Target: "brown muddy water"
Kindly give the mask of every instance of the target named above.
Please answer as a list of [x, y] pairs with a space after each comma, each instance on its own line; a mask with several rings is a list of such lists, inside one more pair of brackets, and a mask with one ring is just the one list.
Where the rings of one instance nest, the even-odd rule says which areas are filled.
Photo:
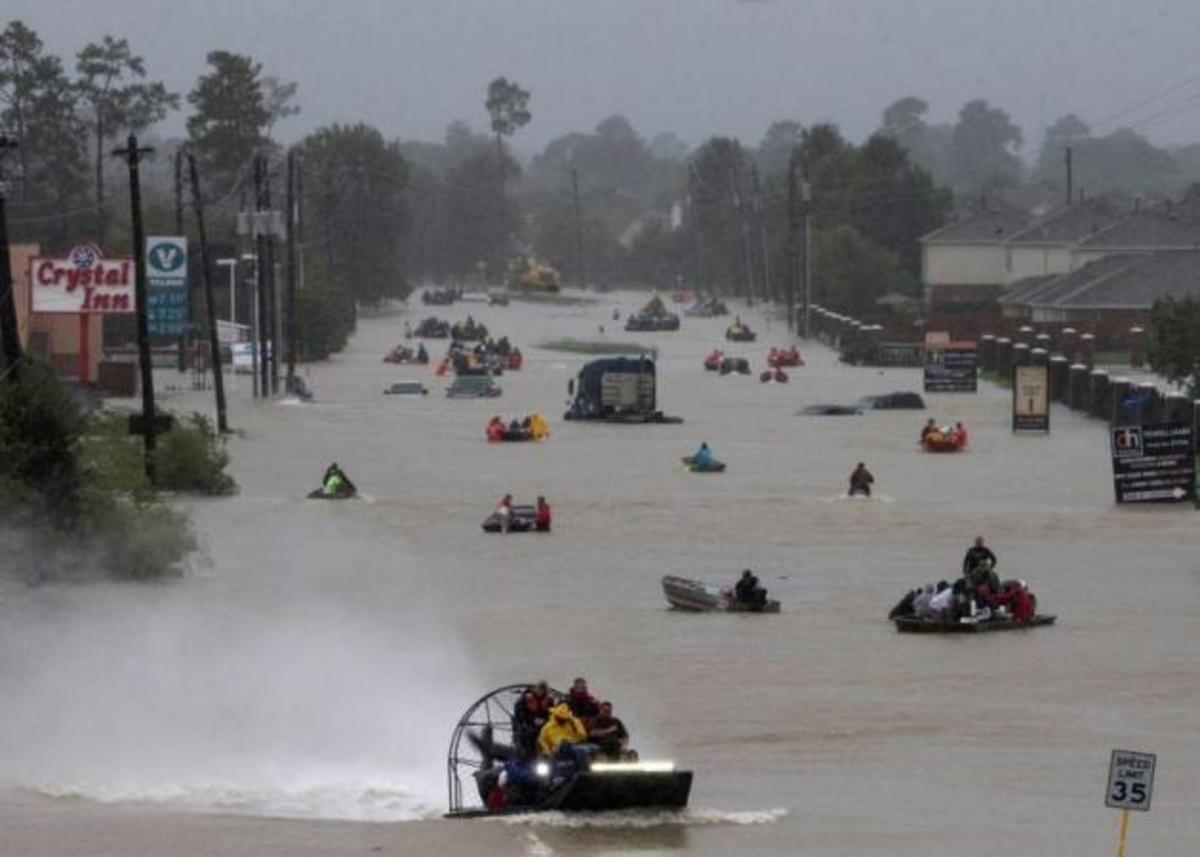
[[[1159, 753], [1153, 812], [1132, 817], [1128, 853], [1146, 857], [1186, 854], [1200, 844], [1200, 632], [1200, 535], [1191, 509], [1114, 507], [1104, 426], [1056, 407], [1050, 437], [1011, 435], [1008, 392], [983, 383], [978, 394], [929, 396], [930, 411], [798, 417], [801, 406], [920, 386], [919, 372], [842, 367], [828, 350], [811, 344], [784, 386], [704, 372], [700, 363], [730, 320], [685, 320], [680, 333], [624, 334], [610, 318], [614, 303], [627, 312], [646, 296], [622, 293], [585, 306], [436, 307], [441, 317], [480, 319], [526, 352], [525, 369], [499, 378], [504, 396], [490, 401], [448, 401], [429, 368], [387, 366], [379, 360], [424, 308], [367, 317], [344, 355], [307, 370], [317, 402], [253, 404], [245, 377], [232, 393], [232, 423], [245, 433], [229, 443], [241, 494], [228, 500], [186, 501], [204, 548], [185, 579], [157, 586], [4, 587], [0, 601], [0, 855], [291, 855], [364, 853], [466, 855], [817, 855], [1102, 854], [1114, 851], [1118, 814], [1102, 806], [1108, 757], [1114, 746]], [[543, 677], [563, 687], [578, 673], [615, 706], [645, 758], [670, 758], [696, 773], [688, 812], [445, 822], [445, 752], [456, 718], [473, 699], [497, 685]], [[1001, 575], [1028, 578], [1059, 625], [1029, 632], [957, 638], [899, 636], [884, 616], [908, 586], [952, 575], [977, 532], [998, 552]], [[660, 406], [686, 420], [675, 427], [562, 423], [567, 381], [587, 358], [537, 349], [550, 337], [596, 338], [601, 324], [613, 340], [646, 342], [659, 348]], [[753, 567], [784, 608], [780, 616], [688, 615], [668, 611], [657, 582], [663, 573], [730, 581], [742, 567]], [[486, 536], [478, 525], [505, 491], [523, 501], [545, 493], [556, 510], [551, 535]], [[488, 445], [482, 437], [487, 417], [538, 409], [551, 417], [551, 438], [543, 444]], [[972, 445], [962, 455], [923, 455], [914, 440], [928, 415], [967, 423]], [[343, 465], [365, 496], [347, 504], [304, 501], [330, 459]], [[726, 348], [761, 368], [768, 345], [790, 342], [782, 323], [744, 310], [761, 340]], [[690, 475], [678, 462], [704, 439], [730, 467], [723, 475]], [[876, 500], [844, 500], [845, 477], [860, 459], [877, 475]], [[419, 378], [432, 388], [425, 399], [382, 396], [386, 383]], [[209, 408], [205, 395], [179, 391], [164, 396], [171, 408]]]

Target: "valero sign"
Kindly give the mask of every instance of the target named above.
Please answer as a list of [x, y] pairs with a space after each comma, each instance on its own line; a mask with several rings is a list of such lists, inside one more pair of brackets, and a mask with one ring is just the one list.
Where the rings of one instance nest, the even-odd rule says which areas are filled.
[[133, 259], [129, 257], [105, 258], [99, 247], [89, 242], [73, 246], [64, 258], [33, 257], [30, 262], [31, 308], [33, 313], [89, 314], [130, 314], [136, 310], [134, 282], [135, 278]]

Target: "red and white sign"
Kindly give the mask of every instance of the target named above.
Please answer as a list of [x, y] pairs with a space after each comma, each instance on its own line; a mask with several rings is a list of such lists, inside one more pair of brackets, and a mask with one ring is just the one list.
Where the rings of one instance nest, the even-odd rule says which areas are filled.
[[34, 313], [101, 314], [129, 314], [135, 311], [135, 269], [132, 257], [104, 258], [102, 251], [95, 244], [81, 243], [71, 248], [65, 258], [33, 257], [30, 262], [31, 308]]

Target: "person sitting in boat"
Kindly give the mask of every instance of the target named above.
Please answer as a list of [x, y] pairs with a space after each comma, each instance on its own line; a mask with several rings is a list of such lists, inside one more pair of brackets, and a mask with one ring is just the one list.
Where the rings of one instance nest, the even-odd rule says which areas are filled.
[[989, 568], [994, 568], [997, 563], [996, 555], [987, 547], [983, 536], [977, 535], [973, 544], [965, 553], [962, 564], [962, 570], [964, 578], [970, 578], [977, 567], [986, 561], [990, 564]]
[[417, 363], [425, 364], [429, 362], [429, 355], [423, 343], [419, 343], [419, 344], [415, 359]]
[[598, 713], [587, 721], [588, 742], [597, 747], [600, 755], [616, 760], [636, 758], [636, 753], [628, 748], [629, 735], [622, 721], [613, 715], [612, 702], [604, 701], [599, 704]]
[[929, 601], [926, 618], [947, 622], [956, 622], [960, 611], [960, 603], [965, 599], [965, 581], [959, 580], [952, 586], [945, 581], [939, 582], [937, 591]]
[[541, 440], [549, 436], [548, 424], [544, 415], [539, 412], [533, 412], [529, 418], [530, 429], [532, 438], [536, 440]]
[[761, 609], [766, 603], [767, 590], [761, 586], [758, 578], [747, 568], [742, 573], [734, 588], [735, 600], [753, 609]]
[[511, 719], [514, 743], [524, 755], [531, 757], [536, 755], [538, 735], [547, 721], [550, 701], [548, 695], [539, 697], [534, 689], [527, 689], [522, 694], [513, 711]]
[[544, 496], [538, 495], [535, 508], [534, 525], [535, 531], [540, 532], [550, 532], [551, 528], [551, 509]]
[[871, 494], [871, 486], [875, 480], [873, 476], [863, 462], [859, 462], [849, 478], [849, 495], [853, 496], [857, 494], [869, 497]]
[[538, 750], [541, 755], [547, 757], [554, 757], [563, 745], [574, 745], [587, 743], [587, 732], [582, 722], [572, 713], [569, 705], [565, 701], [551, 709], [548, 720], [538, 734]]
[[599, 703], [590, 693], [586, 679], [582, 677], [576, 677], [573, 681], [571, 688], [568, 692], [567, 703], [572, 713], [583, 722], [599, 714]]
[[1025, 581], [1021, 580], [1004, 581], [1001, 591], [994, 599], [997, 609], [1004, 608], [1015, 622], [1026, 624], [1033, 620], [1036, 613], [1036, 598], [1029, 590]]
[[936, 436], [941, 434], [934, 418], [929, 418], [927, 422], [921, 430], [920, 441], [924, 441], [932, 435]]
[[356, 488], [336, 462], [332, 462], [326, 470], [322, 480], [322, 493], [328, 496], [333, 496], [355, 492]]
[[488, 442], [499, 442], [504, 440], [506, 429], [504, 422], [499, 416], [493, 416], [487, 425], [485, 432]]
[[692, 457], [691, 465], [698, 468], [704, 468], [712, 466], [714, 459], [707, 443], [703, 441], [698, 450]]
[[950, 433], [950, 438], [958, 447], [962, 447], [966, 445], [968, 438], [967, 431], [961, 422], [956, 422], [954, 427]]

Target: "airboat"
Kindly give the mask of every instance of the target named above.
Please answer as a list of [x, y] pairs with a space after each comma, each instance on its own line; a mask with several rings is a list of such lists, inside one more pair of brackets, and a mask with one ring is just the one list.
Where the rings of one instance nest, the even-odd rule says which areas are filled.
[[[448, 790], [448, 818], [470, 818], [557, 810], [567, 812], [675, 808], [687, 807], [693, 772], [676, 770], [672, 761], [590, 761], [564, 773], [562, 766], [549, 759], [534, 762], [535, 785], [518, 790], [508, 789], [502, 806], [490, 798], [498, 787], [503, 789], [502, 775], [508, 762], [514, 757], [513, 712], [530, 684], [515, 684], [499, 687], [475, 701], [462, 715], [452, 735], [447, 758]], [[564, 693], [550, 688], [549, 694], [555, 705], [567, 699]]]

